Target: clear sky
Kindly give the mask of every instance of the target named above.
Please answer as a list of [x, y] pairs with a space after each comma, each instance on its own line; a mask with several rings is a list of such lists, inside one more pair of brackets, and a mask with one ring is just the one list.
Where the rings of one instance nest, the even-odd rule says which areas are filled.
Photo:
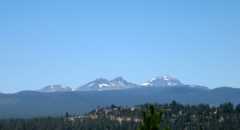
[[183, 83], [205, 85], [212, 88], [225, 85], [230, 86], [240, 87], [240, 0], [0, 0], [0, 91], [5, 92], [15, 92], [20, 90], [33, 89], [37, 89], [50, 84], [61, 84], [76, 87], [96, 78], [103, 77], [110, 79], [118, 76], [122, 76], [132, 82], [141, 83], [154, 77], [167, 74], [179, 78]]

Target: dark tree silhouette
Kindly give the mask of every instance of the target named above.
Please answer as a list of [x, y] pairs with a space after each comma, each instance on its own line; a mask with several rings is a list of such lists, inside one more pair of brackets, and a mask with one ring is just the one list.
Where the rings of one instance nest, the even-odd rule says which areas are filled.
[[[137, 129], [140, 130], [159, 130], [160, 128], [161, 121], [163, 113], [163, 111], [157, 111], [153, 105], [149, 105], [151, 106], [148, 106], [146, 110], [143, 113], [143, 122], [141, 123], [139, 128]], [[164, 128], [164, 130], [169, 130], [166, 128]]]

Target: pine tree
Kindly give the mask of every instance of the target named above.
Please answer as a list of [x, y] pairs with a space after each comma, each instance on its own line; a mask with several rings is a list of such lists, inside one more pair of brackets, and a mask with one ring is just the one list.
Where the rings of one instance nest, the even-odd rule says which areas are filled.
[[[161, 111], [156, 111], [155, 107], [152, 105], [148, 106], [147, 105], [147, 110], [143, 112], [143, 122], [141, 123], [139, 128], [137, 129], [140, 130], [160, 130], [160, 126], [163, 112]], [[165, 129], [163, 130], [170, 130], [167, 128]]]

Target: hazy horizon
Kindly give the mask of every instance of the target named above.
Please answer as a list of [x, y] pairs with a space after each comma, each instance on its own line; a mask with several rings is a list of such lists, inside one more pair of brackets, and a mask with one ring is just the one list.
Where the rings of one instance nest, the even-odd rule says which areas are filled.
[[60, 84], [75, 87], [79, 86], [100, 77], [110, 79], [120, 76], [131, 82], [140, 83], [157, 76], [170, 75], [177, 78], [186, 84], [192, 84], [203, 85], [212, 88], [224, 86], [240, 87], [240, 81], [239, 77], [240, 71], [240, 51], [240, 12], [239, 7], [240, 1], [235, 0], [231, 1], [217, 0], [177, 1], [173, 2], [161, 1], [131, 0], [113, 1], [107, 0], [99, 1], [95, 0], [91, 1], [49, 1], [45, 0], [37, 1], [24, 0], [22, 1], [1, 1], [0, 4], [0, 64], [0, 92], [16, 92], [22, 90], [35, 90], [51, 84]]

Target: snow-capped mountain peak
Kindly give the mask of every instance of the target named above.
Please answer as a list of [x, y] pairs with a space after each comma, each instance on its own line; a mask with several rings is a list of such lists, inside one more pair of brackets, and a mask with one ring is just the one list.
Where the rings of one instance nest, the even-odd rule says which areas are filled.
[[123, 84], [128, 84], [128, 80], [127, 82], [123, 77], [118, 77], [110, 81], [114, 84], [120, 84], [125, 85]]
[[111, 82], [106, 79], [102, 78], [99, 78], [86, 84], [78, 88], [78, 90], [98, 90], [111, 86]]
[[137, 87], [137, 85], [133, 83], [129, 82], [122, 77], [118, 77], [112, 80], [111, 81], [112, 84], [117, 87], [120, 88], [124, 89], [129, 88]]
[[129, 88], [138, 86], [134, 84], [127, 81], [123, 78], [122, 77], [118, 77], [110, 81], [106, 79], [100, 78], [90, 82], [82, 86], [77, 89], [79, 91], [88, 91], [92, 90], [96, 91], [111, 90], [116, 90]]
[[119, 76], [120, 77], [117, 77], [111, 81], [126, 81], [123, 77]]
[[183, 85], [180, 80], [177, 79], [173, 77], [165, 75], [165, 76], [153, 78], [150, 80], [142, 84], [142, 86], [151, 87], [153, 86], [158, 87], [163, 87], [174, 86], [178, 86]]
[[72, 88], [68, 87], [65, 87], [61, 85], [49, 85], [39, 90], [41, 92], [68, 92], [72, 91]]

